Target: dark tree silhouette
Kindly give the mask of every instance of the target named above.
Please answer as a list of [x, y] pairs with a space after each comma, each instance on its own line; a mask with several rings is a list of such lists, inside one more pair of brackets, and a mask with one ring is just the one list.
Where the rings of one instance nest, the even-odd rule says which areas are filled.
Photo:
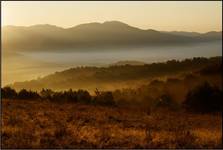
[[1, 88], [1, 98], [10, 98], [8, 99], [13, 98], [11, 99], [16, 98], [17, 94], [15, 90], [10, 87], [6, 86], [8, 87]]
[[101, 92], [97, 90], [99, 89], [96, 89], [95, 92], [96, 95], [94, 99], [94, 102], [101, 105], [106, 105], [111, 106], [113, 105], [114, 107], [115, 103], [112, 92], [108, 91], [105, 91]]
[[190, 110], [198, 112], [207, 112], [222, 111], [222, 92], [219, 88], [212, 86], [207, 82], [204, 82], [204, 83], [200, 85], [189, 91], [183, 104], [185, 105], [188, 110]]
[[50, 89], [45, 89], [43, 88], [40, 93], [42, 99], [45, 99], [52, 100], [52, 99], [54, 92]]
[[17, 98], [20, 99], [36, 99], [40, 98], [39, 94], [37, 92], [29, 91], [25, 90], [27, 89], [23, 89], [17, 94]]
[[90, 103], [91, 101], [91, 96], [88, 91], [80, 89], [77, 91], [77, 101], [79, 102]]

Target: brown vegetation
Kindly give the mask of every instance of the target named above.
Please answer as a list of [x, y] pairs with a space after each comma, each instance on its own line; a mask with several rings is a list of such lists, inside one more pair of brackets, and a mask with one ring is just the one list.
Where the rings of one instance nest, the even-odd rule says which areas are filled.
[[[222, 89], [221, 64], [218, 57], [217, 63], [215, 59], [209, 59], [210, 63], [201, 66], [195, 70], [182, 72], [174, 76], [170, 75], [161, 79], [157, 77], [147, 83], [145, 83], [136, 88], [125, 88], [107, 91], [100, 91], [96, 89], [94, 94], [82, 89], [76, 90], [71, 89], [63, 91], [54, 91], [50, 89], [43, 89], [39, 92], [23, 89], [16, 91], [9, 87], [1, 88], [2, 104], [2, 127], [1, 132], [2, 144], [2, 148], [222, 148], [222, 107]], [[170, 66], [181, 68], [183, 63], [191, 63], [190, 59], [180, 63], [173, 61], [168, 62], [163, 67], [163, 64], [154, 64], [150, 66], [154, 69]], [[200, 61], [209, 62], [205, 59], [194, 59], [193, 62], [199, 63]], [[131, 70], [134, 74], [134, 69], [129, 66], [126, 67]]]
[[212, 114], [194, 114], [181, 111], [176, 112], [165, 110], [154, 111], [149, 115], [144, 111], [137, 109], [129, 109], [117, 107], [108, 107], [82, 104], [78, 103], [56, 103], [44, 101], [10, 100], [3, 100], [2, 103], [2, 148], [222, 148], [222, 117], [220, 113]]

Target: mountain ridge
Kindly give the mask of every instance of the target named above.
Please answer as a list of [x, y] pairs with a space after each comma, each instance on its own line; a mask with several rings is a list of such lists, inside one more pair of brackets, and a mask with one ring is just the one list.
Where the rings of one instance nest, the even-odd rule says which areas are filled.
[[200, 36], [189, 36], [176, 34], [172, 34], [169, 32], [163, 32], [151, 29], [144, 30], [139, 28], [134, 27], [122, 22], [118, 21], [107, 21], [103, 23], [96, 23], [98, 22], [77, 25], [71, 28], [64, 28], [53, 25], [45, 24], [33, 25], [28, 27], [20, 26], [19, 27], [13, 26], [3, 27], [2, 32], [2, 44], [4, 50], [19, 51], [39, 51], [43, 50], [48, 51], [48, 50], [52, 51], [66, 49], [74, 50], [94, 48], [99, 49], [120, 48], [124, 47], [126, 48], [130, 47], [151, 46], [160, 46], [188, 44], [192, 44], [200, 42], [204, 42], [222, 39], [221, 33], [212, 31], [204, 34], [200, 34]]
[[[109, 23], [115, 23], [113, 22], [117, 23], [124, 24], [128, 26], [131, 26], [126, 23], [119, 21], [114, 20], [112, 21], [106, 21], [102, 23], [98, 22], [96, 22], [82, 23], [71, 27], [67, 27], [67, 28], [56, 25], [50, 24], [36, 24], [27, 26], [15, 25], [8, 25], [2, 26], [2, 28], [13, 27], [24, 27], [28, 28], [26, 27], [42, 26], [48, 26], [60, 28], [64, 29], [66, 29], [64, 30], [73, 28], [83, 25], [96, 24], [101, 25]], [[161, 32], [171, 33], [171, 32], [175, 33], [174, 32], [178, 33], [177, 32], [193, 33], [204, 34], [212, 32], [219, 33], [223, 32], [221, 31], [213, 31], [213, 30], [202, 33], [201, 32], [189, 31], [185, 31], [181, 30], [179, 31], [175, 30], [171, 31], [159, 31], [154, 29], [148, 28], [150, 29], [142, 29], [138, 27], [134, 27], [134, 28], [138, 28], [138, 29], [146, 31], [147, 30], [151, 30]], [[133, 27], [132, 25], [131, 27]]]

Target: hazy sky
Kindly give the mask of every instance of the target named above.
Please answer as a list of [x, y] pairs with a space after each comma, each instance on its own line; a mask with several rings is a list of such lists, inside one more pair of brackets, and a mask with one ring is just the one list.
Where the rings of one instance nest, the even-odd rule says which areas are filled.
[[2, 21], [3, 25], [12, 25], [27, 26], [37, 24], [51, 24], [67, 28], [83, 23], [96, 22], [102, 22], [112, 20], [118, 20], [139, 28], [146, 29], [153, 29], [165, 31], [171, 31], [175, 30], [180, 31], [189, 31], [206, 32], [215, 30], [216, 31], [221, 31], [222, 27], [222, 10], [221, 1], [172, 1], [133, 1], [135, 2], [127, 1], [100, 1], [88, 1], [84, 2], [76, 1], [47, 1], [43, 2], [39, 1], [32, 1], [28, 2], [22, 1], [9, 1], [7, 2], [2, 2]]

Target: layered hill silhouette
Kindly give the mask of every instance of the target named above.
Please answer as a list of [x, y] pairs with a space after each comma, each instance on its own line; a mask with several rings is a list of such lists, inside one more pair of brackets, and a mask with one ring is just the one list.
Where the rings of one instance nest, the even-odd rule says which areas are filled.
[[174, 45], [191, 44], [200, 42], [204, 42], [218, 40], [222, 39], [222, 32], [209, 32], [204, 34], [191, 32], [165, 32], [153, 30], [143, 30], [118, 21], [108, 21], [103, 23], [93, 23], [81, 24], [71, 28], [63, 28], [52, 25], [45, 24], [43, 25], [35, 25], [27, 27], [21, 26], [7, 26], [3, 27], [2, 32], [2, 46], [5, 51], [53, 51], [57, 50], [61, 52], [62, 51], [71, 51], [78, 50], [97, 49], [102, 48], [106, 50], [106, 48], [119, 48], [128, 47], [151, 46], [161, 46]]
[[130, 81], [132, 83], [133, 80], [150, 79], [154, 77], [158, 77], [175, 75], [179, 73], [196, 71], [208, 66], [211, 68], [217, 68], [214, 66], [221, 66], [222, 57], [218, 56], [220, 57], [204, 58], [199, 57], [191, 59], [187, 59], [180, 61], [172, 60], [165, 62], [140, 65], [129, 65], [131, 64], [119, 65], [119, 64], [106, 67], [80, 67], [72, 68], [59, 72], [54, 73], [38, 79], [29, 81], [21, 82], [17, 82], [11, 85], [9, 85], [16, 89], [23, 89], [23, 88], [27, 89], [40, 90], [43, 88], [48, 88], [56, 90], [63, 90], [71, 88], [74, 89], [87, 88], [88, 90], [103, 87], [103, 89], [108, 85], [110, 86], [116, 83], [120, 85], [122, 82], [126, 82]]

